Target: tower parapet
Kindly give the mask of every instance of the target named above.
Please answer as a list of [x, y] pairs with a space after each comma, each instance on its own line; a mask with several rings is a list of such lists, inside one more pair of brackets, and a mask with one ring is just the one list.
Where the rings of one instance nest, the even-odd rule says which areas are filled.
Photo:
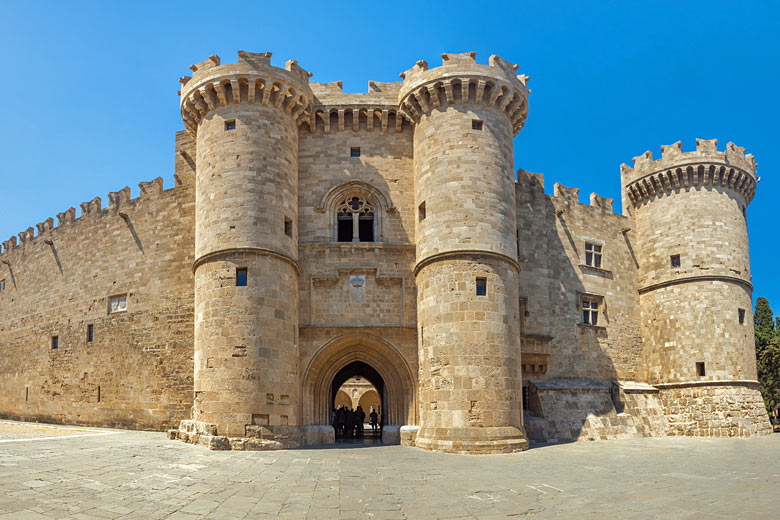
[[400, 74], [404, 81], [399, 94], [399, 105], [410, 120], [418, 122], [422, 115], [446, 105], [463, 104], [483, 104], [506, 114], [512, 124], [513, 136], [523, 128], [528, 112], [528, 96], [531, 91], [527, 88], [528, 76], [515, 74], [518, 66], [495, 55], [490, 56], [489, 65], [476, 64], [476, 52], [459, 54], [444, 53], [442, 66], [429, 70], [427, 62], [423, 60], [418, 61], [415, 66]]
[[654, 196], [680, 189], [711, 185], [731, 189], [740, 194], [747, 205], [753, 199], [756, 187], [756, 165], [753, 155], [745, 153], [745, 149], [729, 142], [723, 152], [717, 150], [717, 139], [709, 140], [696, 139], [696, 151], [683, 152], [680, 140], [672, 145], [662, 146], [662, 157], [654, 161], [651, 150], [635, 158], [633, 168], [625, 164], [621, 165], [621, 175], [625, 194], [633, 206], [637, 206]]
[[313, 96], [307, 80], [312, 75], [299, 66], [295, 60], [287, 60], [284, 70], [270, 64], [271, 53], [253, 53], [238, 51], [238, 63], [222, 65], [219, 56], [213, 55], [202, 62], [191, 66], [194, 75], [180, 78], [181, 88], [181, 113], [185, 127], [194, 134], [205, 115], [218, 107], [241, 103], [269, 105], [291, 115], [298, 125], [310, 118]]

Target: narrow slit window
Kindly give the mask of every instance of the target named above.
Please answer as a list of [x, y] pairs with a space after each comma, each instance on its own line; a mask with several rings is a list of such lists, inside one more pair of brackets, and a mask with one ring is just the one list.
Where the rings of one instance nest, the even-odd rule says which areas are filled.
[[236, 286], [241, 286], [239, 287], [247, 286], [247, 268], [236, 268]]
[[475, 130], [482, 130], [483, 126], [483, 121], [475, 119], [473, 120], [472, 121], [472, 129]]
[[284, 232], [286, 236], [292, 237], [293, 233], [292, 220], [286, 217], [284, 219]]
[[603, 246], [595, 243], [587, 242], [585, 244], [585, 265], [596, 268], [601, 268], [602, 264], [602, 250]]
[[478, 277], [476, 280], [476, 296], [486, 296], [487, 288], [487, 282], [486, 278], [482, 277]]
[[3, 279], [4, 280], [0, 280], [0, 291], [6, 290], [5, 289], [5, 280]]
[[705, 367], [705, 363], [703, 362], [696, 362], [696, 371], [698, 376], [703, 378], [706, 374]]
[[92, 324], [88, 324], [87, 327], [87, 342], [89, 343], [93, 342], [94, 336], [94, 325]]
[[58, 336], [52, 336], [51, 339], [51, 349], [53, 350], [58, 349], [59, 343], [59, 341]]
[[98, 385], [97, 390], [97, 402], [100, 402], [101, 400], [101, 389], [100, 385]]
[[676, 255], [671, 255], [670, 260], [672, 269], [673, 268], [678, 268], [681, 266], [681, 262], [680, 255], [678, 254]]
[[523, 386], [522, 389], [522, 409], [526, 411], [530, 410], [529, 402], [530, 396], [529, 387], [527, 386]]
[[425, 220], [426, 216], [426, 207], [425, 202], [423, 202], [419, 205], [418, 210], [418, 217], [419, 221]]
[[226, 131], [233, 130], [236, 128], [236, 121], [234, 120], [229, 120], [225, 121], [225, 129]]
[[25, 387], [25, 401], [28, 401], [29, 399], [29, 387]]
[[350, 150], [350, 156], [353, 157], [359, 157], [361, 156], [361, 152], [360, 147], [351, 147]]
[[740, 325], [744, 325], [745, 321], [745, 309], [738, 309], [738, 320]]

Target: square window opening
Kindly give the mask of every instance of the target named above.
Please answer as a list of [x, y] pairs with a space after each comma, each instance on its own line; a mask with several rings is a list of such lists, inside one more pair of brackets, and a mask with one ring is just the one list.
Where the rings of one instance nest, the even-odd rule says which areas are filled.
[[582, 323], [585, 325], [597, 326], [599, 323], [599, 313], [601, 302], [601, 300], [593, 297], [584, 297], [581, 302], [582, 310]]
[[585, 265], [596, 268], [601, 268], [602, 264], [602, 252], [603, 246], [595, 243], [587, 242], [585, 244]]
[[419, 221], [425, 220], [426, 216], [426, 207], [425, 202], [423, 202], [419, 205], [418, 210], [418, 217]]
[[87, 342], [89, 343], [93, 342], [94, 336], [94, 325], [92, 324], [88, 324], [87, 327]]
[[670, 260], [672, 269], [673, 268], [679, 268], [681, 265], [681, 259], [679, 254], [675, 255], [671, 255]]
[[226, 131], [233, 130], [236, 128], [236, 122], [233, 118], [233, 120], [229, 120], [225, 121], [225, 129]]
[[472, 121], [472, 129], [475, 130], [482, 130], [483, 128], [483, 121], [475, 119], [473, 120]]
[[247, 268], [236, 268], [236, 286], [241, 286], [239, 287], [247, 286], [248, 279], [247, 274]]
[[698, 376], [703, 378], [706, 374], [705, 367], [705, 363], [703, 362], [696, 362], [696, 371]]
[[745, 309], [740, 309], [742, 308], [738, 309], [738, 320], [740, 325], [744, 325], [745, 321]]
[[53, 350], [58, 349], [59, 344], [59, 340], [58, 336], [52, 336], [51, 339], [51, 349]]
[[360, 147], [351, 147], [350, 150], [350, 156], [353, 157], [359, 157], [361, 156], [361, 152]]
[[292, 238], [293, 232], [292, 220], [286, 217], [284, 219], [284, 234]]
[[476, 277], [476, 296], [486, 296], [487, 288], [487, 279], [484, 277]]
[[123, 295], [119, 296], [109, 297], [109, 314], [127, 311], [127, 295]]

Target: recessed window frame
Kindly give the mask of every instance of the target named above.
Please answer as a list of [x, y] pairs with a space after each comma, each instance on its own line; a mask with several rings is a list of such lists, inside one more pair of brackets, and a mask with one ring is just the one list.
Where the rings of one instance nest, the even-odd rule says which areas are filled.
[[487, 277], [476, 277], [475, 282], [475, 296], [487, 296]]
[[237, 287], [244, 287], [248, 286], [248, 269], [245, 267], [237, 267], [236, 270], [235, 279]]
[[5, 279], [1, 279], [0, 282], [0, 291], [4, 291], [5, 289]]
[[584, 261], [586, 266], [596, 269], [603, 269], [603, 258], [604, 244], [589, 240], [585, 242], [584, 252], [585, 256]]
[[94, 324], [89, 324], [88, 323], [86, 333], [87, 331], [86, 342], [91, 344], [94, 340]]
[[226, 120], [224, 124], [225, 126], [225, 131], [229, 131], [237, 129], [236, 128], [236, 122], [235, 118], [230, 120]]
[[342, 243], [359, 242], [369, 242], [374, 243], [379, 241], [379, 226], [377, 205], [367, 197], [358, 193], [354, 193], [338, 200], [342, 201], [334, 208], [335, 218], [335, 240]]
[[702, 362], [697, 362], [695, 363], [696, 369], [696, 373], [698, 377], [705, 377], [706, 375], [706, 367], [705, 362], [701, 361]]
[[108, 309], [108, 314], [117, 314], [127, 312], [129, 303], [129, 294], [124, 294], [114, 295], [108, 297], [107, 305]]
[[426, 219], [426, 205], [425, 201], [422, 201], [418, 207], [418, 221], [422, 221]]
[[51, 350], [57, 350], [59, 347], [59, 337], [56, 335], [52, 335], [50, 339], [50, 344]]
[[580, 300], [579, 304], [580, 310], [580, 324], [585, 326], [598, 327], [603, 327], [604, 314], [603, 311], [604, 300], [603, 296], [590, 294], [580, 294]]
[[350, 157], [353, 158], [357, 158], [361, 157], [361, 148], [359, 147], [350, 147]]
[[675, 255], [670, 255], [670, 264], [671, 268], [680, 268], [681, 266], [681, 255], [679, 254], [673, 254]]
[[291, 219], [287, 217], [284, 217], [284, 234], [292, 238], [293, 234], [293, 224]]
[[481, 120], [477, 119], [473, 119], [472, 122], [472, 130], [480, 131], [482, 130], [484, 126], [484, 122]]
[[745, 324], [746, 313], [746, 309], [740, 308], [738, 308], [738, 322], [741, 326]]

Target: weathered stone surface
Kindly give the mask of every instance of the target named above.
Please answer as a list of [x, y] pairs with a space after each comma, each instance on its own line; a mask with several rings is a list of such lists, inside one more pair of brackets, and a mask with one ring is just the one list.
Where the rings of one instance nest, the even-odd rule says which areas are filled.
[[[612, 213], [612, 200], [591, 193], [589, 205], [579, 202], [580, 188], [555, 185], [552, 196], [544, 193], [544, 175], [514, 169], [512, 139], [526, 123], [529, 79], [497, 55], [480, 65], [473, 53], [445, 54], [440, 68], [419, 61], [395, 83], [370, 82], [367, 93], [344, 93], [339, 82], [319, 84], [292, 59], [282, 68], [271, 66], [270, 53], [240, 53], [237, 63], [224, 63], [215, 55], [193, 67], [193, 76], [182, 78], [181, 107], [185, 130], [176, 134], [175, 186], [164, 191], [161, 178], [139, 184], [140, 196], [132, 199], [129, 187], [109, 194], [107, 209], [98, 197], [58, 214], [58, 225], [50, 218], [4, 241], [0, 254], [0, 416], [44, 421], [160, 430], [177, 439], [215, 449], [278, 449], [333, 442], [331, 412], [341, 371], [357, 364], [374, 389], [386, 441], [442, 451], [492, 453], [522, 450], [533, 440], [573, 440], [667, 435], [748, 436], [768, 433], [769, 425], [756, 384], [749, 260], [745, 208], [755, 194], [755, 161], [730, 142], [722, 153], [714, 140], [699, 140], [695, 151], [683, 151], [681, 143], [664, 147], [661, 160], [648, 152], [621, 169], [623, 215]], [[238, 272], [247, 272], [247, 286], [237, 284]]]

